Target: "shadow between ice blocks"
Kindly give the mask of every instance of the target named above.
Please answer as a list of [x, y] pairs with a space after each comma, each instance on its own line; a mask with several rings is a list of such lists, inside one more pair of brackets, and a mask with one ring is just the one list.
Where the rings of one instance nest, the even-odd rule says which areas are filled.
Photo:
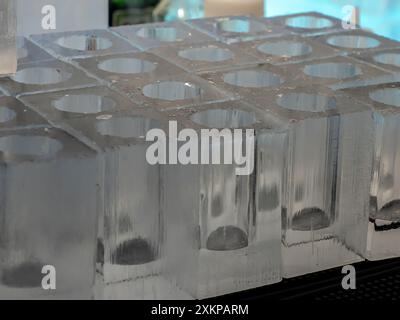
[[261, 109], [272, 113], [290, 122], [288, 138], [282, 209], [283, 249], [283, 277], [291, 277], [361, 261], [367, 242], [368, 208], [368, 193], [371, 168], [372, 146], [374, 130], [372, 112], [363, 105], [350, 98], [323, 87], [311, 87], [283, 88], [270, 91], [268, 95], [250, 96], [246, 98]]
[[[241, 101], [221, 102], [166, 112], [169, 117], [181, 119], [184, 128], [194, 128], [199, 135], [202, 129], [222, 129], [231, 134], [237, 129], [255, 129], [255, 150], [251, 157], [255, 161], [254, 170], [244, 175], [238, 175], [236, 170], [240, 167], [236, 162], [227, 162], [168, 165], [164, 168], [166, 187], [164, 191], [166, 222], [166, 255], [172, 278], [178, 286], [186, 291], [194, 298], [200, 299], [222, 295], [278, 282], [281, 280], [281, 226], [280, 222], [281, 204], [281, 195], [284, 155], [284, 147], [286, 139], [285, 124], [269, 114], [260, 111]], [[200, 144], [198, 157], [217, 152], [232, 154], [230, 149], [248, 146], [253, 142], [243, 131], [232, 139], [222, 139], [216, 142]], [[182, 140], [177, 145], [181, 147], [186, 143]]]
[[372, 107], [374, 111], [375, 136], [372, 142], [374, 146], [373, 168], [371, 180], [370, 192], [369, 225], [368, 244], [366, 252], [366, 257], [371, 260], [377, 260], [400, 256], [400, 248], [398, 244], [400, 237], [400, 164], [399, 158], [400, 118], [400, 87], [399, 83], [389, 83], [345, 90], [344, 92], [352, 96], [356, 99]]

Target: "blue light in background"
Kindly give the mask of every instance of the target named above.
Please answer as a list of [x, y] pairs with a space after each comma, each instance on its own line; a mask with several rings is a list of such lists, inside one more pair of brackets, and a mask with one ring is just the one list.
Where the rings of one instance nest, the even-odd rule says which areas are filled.
[[360, 23], [363, 28], [371, 30], [375, 33], [394, 39], [400, 40], [400, 0], [317, 0], [265, 0], [265, 12], [268, 17], [310, 11], [315, 11], [336, 17], [341, 19], [345, 16], [342, 11], [344, 6], [351, 5], [358, 7], [360, 12]]

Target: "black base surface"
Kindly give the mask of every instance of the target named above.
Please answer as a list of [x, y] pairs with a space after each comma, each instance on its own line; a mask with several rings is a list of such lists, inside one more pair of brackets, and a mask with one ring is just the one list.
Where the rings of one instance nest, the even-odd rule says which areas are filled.
[[288, 301], [301, 300], [328, 301], [334, 300], [343, 301], [387, 301], [400, 300], [400, 258], [373, 262], [367, 261], [352, 265], [356, 268], [356, 290], [345, 290], [342, 286], [342, 281], [346, 274], [342, 274], [342, 267], [328, 270], [303, 276], [290, 279], [285, 279], [281, 282], [277, 284], [246, 291], [209, 300], [215, 302], [225, 302], [241, 300], [263, 302], [261, 301], [282, 300]]

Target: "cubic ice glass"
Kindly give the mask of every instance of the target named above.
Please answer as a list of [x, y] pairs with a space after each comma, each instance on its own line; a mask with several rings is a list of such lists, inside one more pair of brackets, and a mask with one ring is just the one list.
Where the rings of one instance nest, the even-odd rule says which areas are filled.
[[181, 296], [180, 290], [169, 283], [165, 276], [163, 245], [164, 229], [164, 220], [161, 195], [164, 185], [160, 174], [161, 170], [159, 165], [151, 165], [146, 159], [146, 151], [150, 143], [145, 141], [146, 133], [152, 128], [165, 128], [164, 118], [155, 111], [135, 109], [133, 105], [130, 110], [118, 107], [124, 111], [88, 115], [63, 121], [63, 126], [65, 130], [91, 144], [101, 155], [102, 162], [101, 183], [101, 195], [102, 211], [99, 221], [97, 270], [95, 296], [99, 299], [173, 299]]
[[217, 141], [202, 141], [199, 157], [209, 157], [210, 164], [169, 165], [165, 167], [165, 187], [166, 254], [171, 280], [196, 299], [201, 299], [236, 292], [278, 282], [281, 278], [281, 233], [280, 220], [284, 149], [286, 135], [274, 117], [258, 113], [246, 104], [239, 102], [228, 102], [199, 106], [195, 108], [169, 111], [170, 114], [180, 118], [185, 128], [194, 128], [201, 134], [202, 129], [215, 128], [229, 128], [224, 131], [232, 134], [236, 128], [246, 128], [255, 129], [255, 141], [257, 153], [251, 156], [257, 167], [246, 175], [237, 175], [238, 163], [211, 162], [211, 158], [219, 151], [223, 154], [233, 152], [229, 148], [245, 147], [254, 142], [243, 133], [242, 140], [235, 137], [226, 139], [217, 135]]
[[[282, 210], [283, 244], [283, 276], [288, 278], [352, 263], [362, 260], [361, 254], [365, 251], [368, 219], [366, 211], [368, 201], [366, 194], [369, 187], [368, 178], [371, 166], [373, 131], [372, 115], [367, 108], [353, 100], [321, 87], [299, 87], [295, 88], [281, 88], [271, 92], [268, 96], [251, 97], [247, 98], [259, 107], [276, 114], [290, 121], [287, 150]], [[353, 166], [357, 162], [357, 169]]]
[[[0, 299], [91, 299], [95, 273], [94, 273], [96, 249], [97, 215], [97, 197], [98, 171], [95, 152], [72, 137], [57, 129], [41, 128], [1, 131], [0, 136], [1, 166], [1, 188], [2, 208], [0, 214]], [[45, 276], [42, 271], [48, 264], [56, 269], [56, 290], [43, 290], [42, 281]]]

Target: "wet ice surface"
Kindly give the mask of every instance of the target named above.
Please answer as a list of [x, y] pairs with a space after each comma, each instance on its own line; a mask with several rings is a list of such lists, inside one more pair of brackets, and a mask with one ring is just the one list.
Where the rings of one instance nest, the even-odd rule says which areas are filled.
[[[314, 12], [268, 20], [248, 17], [228, 17], [53, 34], [17, 40], [18, 71], [14, 76], [0, 78], [0, 90], [21, 100], [0, 96], [0, 197], [4, 205], [0, 211], [0, 298], [60, 299], [64, 298], [129, 299], [203, 299], [276, 283], [284, 276], [288, 278], [369, 259], [399, 257], [400, 218], [399, 103], [397, 43], [361, 30], [340, 31], [341, 21]], [[248, 175], [236, 175], [237, 164], [177, 165], [152, 165], [145, 159], [149, 144], [144, 141], [149, 130], [168, 127], [168, 120], [177, 120], [179, 128], [212, 129], [255, 129], [254, 171]], [[46, 292], [41, 289], [42, 269], [45, 264], [55, 265], [59, 285], [56, 292]], [[221, 146], [202, 145], [199, 152], [220, 150], [239, 143], [231, 141]], [[1, 53], [10, 51], [11, 36]], [[4, 27], [0, 31], [0, 41], [4, 39]]]

